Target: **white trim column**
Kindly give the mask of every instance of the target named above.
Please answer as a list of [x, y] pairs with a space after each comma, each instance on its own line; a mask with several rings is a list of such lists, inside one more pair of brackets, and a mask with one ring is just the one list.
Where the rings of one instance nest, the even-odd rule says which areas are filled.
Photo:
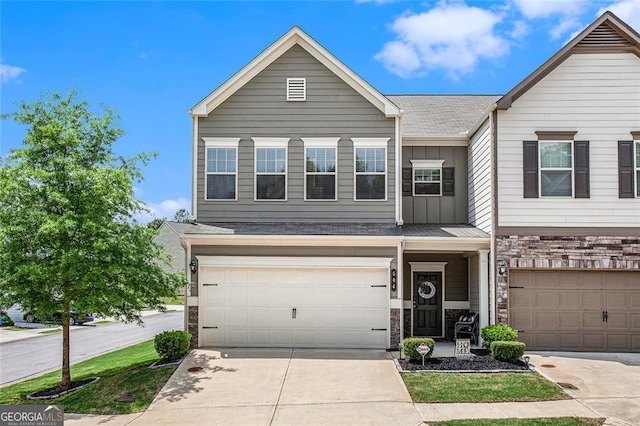
[[[489, 250], [485, 249], [480, 249], [478, 252], [478, 265], [479, 287], [479, 329], [481, 330], [485, 326], [489, 324], [489, 256]], [[481, 343], [480, 338], [478, 343]]]

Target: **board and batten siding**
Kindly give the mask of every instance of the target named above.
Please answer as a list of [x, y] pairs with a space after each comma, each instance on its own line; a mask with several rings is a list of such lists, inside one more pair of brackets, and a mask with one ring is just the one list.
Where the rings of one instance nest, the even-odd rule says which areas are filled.
[[402, 199], [403, 205], [402, 209], [404, 224], [468, 224], [467, 170], [467, 147], [451, 146], [404, 146], [402, 150], [403, 168], [412, 168], [411, 160], [444, 160], [443, 167], [454, 167], [454, 196], [420, 196], [404, 195]]
[[[197, 186], [197, 221], [203, 222], [395, 222], [395, 140], [395, 118], [389, 118], [323, 65], [299, 45], [295, 45], [247, 83], [208, 115], [198, 119]], [[304, 148], [301, 137], [339, 137], [338, 150], [338, 201], [304, 201]], [[238, 162], [238, 201], [212, 201], [204, 199], [204, 177], [205, 151], [202, 137], [239, 137]], [[254, 201], [254, 152], [253, 137], [289, 137], [288, 152], [287, 201]], [[354, 201], [354, 150], [351, 138], [368, 138], [388, 138], [387, 155], [387, 201]], [[286, 78], [306, 77], [307, 97], [305, 102], [286, 102]]]
[[488, 118], [485, 122], [471, 138], [468, 150], [468, 171], [469, 223], [490, 234], [492, 225], [491, 220], [492, 216], [491, 203], [491, 131], [490, 121]]
[[[574, 54], [513, 103], [510, 109], [498, 112], [498, 145], [497, 159], [498, 181], [498, 226], [592, 227], [609, 227], [640, 226], [640, 199], [618, 199], [618, 167], [617, 148], [619, 140], [631, 140], [630, 132], [640, 128], [640, 58], [631, 53], [584, 53]], [[590, 198], [523, 198], [523, 141], [537, 139], [535, 131], [576, 131], [575, 140], [590, 141]]]

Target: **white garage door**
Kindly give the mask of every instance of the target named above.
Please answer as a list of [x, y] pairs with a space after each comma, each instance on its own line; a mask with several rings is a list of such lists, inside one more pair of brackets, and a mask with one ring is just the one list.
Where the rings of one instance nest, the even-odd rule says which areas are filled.
[[347, 261], [351, 266], [331, 267], [345, 262], [343, 258], [305, 258], [301, 265], [291, 266], [279, 266], [290, 263], [292, 259], [272, 258], [243, 258], [242, 262], [233, 262], [233, 258], [220, 262], [221, 258], [215, 258], [214, 263], [222, 263], [226, 266], [201, 266], [200, 271], [199, 293], [200, 309], [200, 346], [260, 347], [352, 348], [387, 348], [389, 343], [389, 259], [376, 259], [375, 264], [386, 263], [387, 267], [357, 267], [353, 258]]

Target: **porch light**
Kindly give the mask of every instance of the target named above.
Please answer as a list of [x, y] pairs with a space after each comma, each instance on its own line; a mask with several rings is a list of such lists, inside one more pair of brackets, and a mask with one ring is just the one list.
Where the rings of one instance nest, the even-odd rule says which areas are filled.
[[497, 263], [498, 271], [498, 275], [502, 276], [506, 275], [507, 271], [507, 262], [503, 260], [499, 260]]
[[189, 263], [189, 267], [192, 273], [195, 274], [197, 271], [197, 266], [194, 260], [193, 260]]

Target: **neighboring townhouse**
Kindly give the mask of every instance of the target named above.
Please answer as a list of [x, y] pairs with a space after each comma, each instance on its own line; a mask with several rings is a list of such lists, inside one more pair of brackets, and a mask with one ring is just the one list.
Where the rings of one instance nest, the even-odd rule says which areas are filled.
[[[587, 200], [600, 208], [596, 215], [615, 210], [603, 190], [617, 184], [603, 172], [618, 174], [617, 138], [613, 154], [604, 154], [606, 140], [567, 120], [551, 123], [550, 118], [565, 115], [580, 119], [585, 113], [572, 114], [566, 105], [556, 109], [554, 92], [543, 88], [572, 60], [580, 42], [572, 41], [544, 71], [529, 78], [504, 97], [480, 95], [382, 95], [296, 26], [192, 108], [193, 213], [198, 222], [180, 231], [193, 285], [188, 289], [186, 326], [198, 346], [393, 348], [407, 335], [453, 338], [453, 327], [461, 313], [478, 312], [481, 326], [504, 321], [523, 328], [525, 340], [533, 347], [544, 347], [531, 326], [540, 320], [534, 300], [544, 302], [547, 291], [538, 286], [539, 265], [530, 261], [549, 252], [544, 246], [532, 254], [532, 240], [579, 246], [590, 234], [574, 232], [565, 240], [558, 240], [567, 222]], [[589, 200], [549, 195], [547, 180], [535, 188], [545, 187], [535, 200], [524, 193], [523, 178], [533, 164], [522, 150], [543, 151], [536, 178], [561, 180], [562, 168], [547, 170], [546, 149], [564, 152], [569, 132], [590, 138], [590, 145], [571, 141], [572, 180], [584, 185], [584, 155], [597, 147], [598, 167], [592, 162]], [[607, 268], [627, 268], [626, 297], [637, 301], [626, 313], [638, 315], [638, 218], [640, 207], [636, 198], [617, 199], [618, 222], [610, 221], [608, 236], [623, 235], [597, 251], [625, 253], [626, 258], [613, 257]], [[608, 13], [602, 19], [615, 22], [631, 43], [624, 46], [624, 53], [588, 53], [605, 58], [620, 56], [621, 71], [630, 83], [617, 93], [628, 95], [621, 107], [633, 109], [633, 94], [638, 102], [638, 35]], [[629, 150], [629, 138], [640, 120], [637, 102], [626, 123], [617, 116], [615, 126], [630, 126], [619, 150]], [[587, 91], [579, 91], [567, 106], [583, 100], [586, 109], [595, 110]], [[611, 132], [611, 124], [602, 125], [594, 117], [610, 118], [603, 114], [586, 118], [584, 123]], [[638, 319], [626, 329], [629, 338], [638, 339]], [[604, 82], [609, 71], [588, 61]], [[615, 113], [618, 98], [614, 97], [601, 104]], [[619, 172], [625, 177], [631, 169], [625, 156]], [[562, 74], [550, 87], [561, 87], [570, 75]], [[552, 272], [555, 282], [563, 284], [562, 272]], [[575, 262], [560, 268], [584, 267], [585, 263]], [[585, 39], [599, 24], [577, 37]], [[531, 111], [537, 107], [556, 113]], [[542, 268], [557, 268], [551, 261]]]
[[600, 351], [640, 351], [640, 35], [612, 14], [605, 13], [501, 99], [495, 112], [497, 141], [494, 188], [496, 195], [495, 254], [502, 269], [497, 278], [497, 322], [506, 322], [520, 331], [519, 337], [531, 348], [542, 349]]

